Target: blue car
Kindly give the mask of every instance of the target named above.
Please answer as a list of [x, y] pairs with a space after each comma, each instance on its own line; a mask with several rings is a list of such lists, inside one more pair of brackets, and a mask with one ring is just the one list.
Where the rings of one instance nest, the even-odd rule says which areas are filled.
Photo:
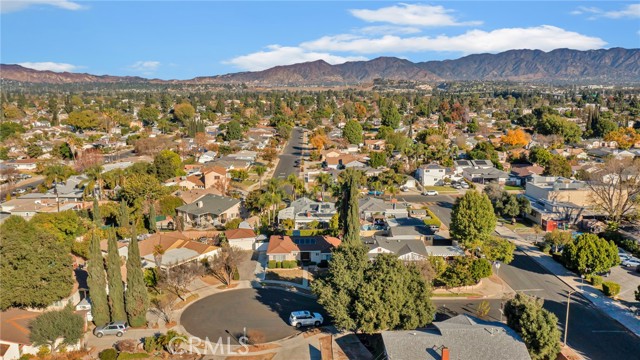
[[384, 193], [381, 191], [374, 190], [370, 190], [368, 193], [369, 195], [380, 196]]

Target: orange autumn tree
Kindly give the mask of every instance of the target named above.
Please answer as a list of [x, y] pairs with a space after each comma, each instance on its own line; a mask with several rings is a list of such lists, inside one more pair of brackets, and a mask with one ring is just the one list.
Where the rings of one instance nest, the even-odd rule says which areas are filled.
[[616, 130], [608, 133], [603, 137], [607, 141], [616, 141], [619, 148], [625, 150], [630, 148], [636, 143], [640, 141], [640, 133], [636, 130], [632, 128], [619, 128]]
[[515, 130], [508, 130], [506, 134], [502, 136], [502, 142], [507, 145], [511, 147], [522, 147], [527, 145], [530, 141], [530, 135], [525, 132], [521, 129], [517, 129]]

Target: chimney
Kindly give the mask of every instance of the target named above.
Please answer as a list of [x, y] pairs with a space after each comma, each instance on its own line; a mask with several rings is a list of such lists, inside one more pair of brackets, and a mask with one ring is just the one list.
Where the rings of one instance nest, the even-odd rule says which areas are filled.
[[441, 360], [450, 360], [450, 358], [449, 349], [447, 347], [443, 347], [442, 350]]

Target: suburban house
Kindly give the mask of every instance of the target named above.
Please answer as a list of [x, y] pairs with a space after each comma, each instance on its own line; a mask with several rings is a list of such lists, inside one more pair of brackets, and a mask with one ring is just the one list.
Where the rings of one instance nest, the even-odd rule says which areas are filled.
[[243, 250], [254, 250], [254, 245], [256, 241], [256, 236], [255, 232], [251, 229], [238, 228], [236, 229], [228, 230], [224, 232], [226, 238], [230, 246], [238, 247]]
[[375, 236], [370, 238], [363, 238], [364, 244], [369, 248], [368, 255], [371, 260], [379, 254], [385, 253], [397, 255], [400, 260], [405, 261], [418, 261], [427, 259], [429, 254], [427, 253], [425, 245], [421, 240], [395, 240], [384, 237]]
[[589, 210], [591, 201], [591, 191], [585, 182], [559, 177], [532, 176], [526, 184], [524, 196], [530, 201], [531, 207], [531, 212], [525, 216], [538, 224], [546, 231], [551, 231], [556, 228], [565, 224], [571, 224], [579, 222], [582, 216], [587, 214]]
[[385, 331], [381, 333], [387, 359], [392, 360], [418, 359], [429, 360], [467, 360], [530, 360], [531, 358], [524, 343], [519, 335], [505, 324], [498, 322], [490, 322], [466, 315], [459, 315], [443, 321], [433, 323], [428, 328], [412, 330]]
[[371, 221], [375, 215], [379, 215], [383, 217], [391, 216], [406, 217], [408, 213], [407, 207], [397, 203], [397, 201], [386, 201], [380, 198], [372, 197], [359, 198], [359, 206], [360, 218], [364, 220]]
[[26, 171], [35, 171], [37, 167], [37, 160], [35, 159], [19, 159], [17, 160], [12, 160], [5, 163], [8, 166], [12, 167], [17, 170]]
[[446, 168], [441, 166], [437, 164], [428, 164], [420, 167], [416, 170], [416, 174], [415, 176], [421, 186], [428, 186], [443, 185], [446, 174]]
[[462, 173], [462, 175], [466, 180], [477, 183], [481, 183], [481, 184], [493, 182], [500, 184], [505, 184], [509, 177], [509, 175], [505, 172], [497, 169], [493, 167], [489, 168], [483, 168], [465, 168]]
[[378, 151], [385, 150], [386, 146], [386, 140], [382, 139], [366, 139], [365, 141], [364, 139], [364, 144], [367, 149], [374, 151]]
[[295, 236], [271, 235], [267, 250], [268, 260], [280, 261], [291, 260], [296, 260], [306, 262], [313, 262], [317, 263], [330, 260], [332, 250], [340, 245], [341, 240], [337, 238], [329, 236]]
[[254, 151], [243, 150], [233, 154], [229, 154], [228, 157], [233, 158], [238, 160], [242, 160], [246, 161], [255, 162], [258, 154]]
[[224, 167], [218, 166], [211, 166], [209, 167], [205, 167], [202, 171], [203, 182], [205, 188], [218, 187], [226, 187], [230, 175]]
[[513, 164], [509, 176], [509, 181], [515, 184], [520, 186], [524, 186], [527, 180], [528, 180], [533, 176], [539, 176], [544, 172], [544, 168], [534, 164]]
[[212, 227], [224, 224], [228, 221], [240, 217], [240, 206], [241, 200], [212, 194], [208, 194], [201, 197], [192, 203], [176, 208], [177, 216], [183, 219], [185, 226], [198, 227]]
[[216, 159], [217, 153], [214, 151], [208, 151], [199, 156], [198, 162], [202, 164], [213, 161]]
[[[192, 261], [199, 261], [214, 256], [219, 251], [218, 247], [201, 242], [193, 241], [180, 231], [156, 233], [144, 240], [138, 242], [139, 249], [143, 267], [148, 268], [156, 267], [159, 263], [161, 269], [169, 269], [172, 267]], [[162, 255], [158, 256], [158, 249], [162, 249]]]
[[163, 184], [166, 186], [177, 186], [181, 189], [185, 190], [200, 189], [204, 189], [204, 184], [199, 176], [193, 175], [187, 176], [180, 176], [168, 179]]
[[317, 222], [325, 225], [325, 228], [331, 219], [337, 212], [335, 208], [335, 203], [331, 202], [317, 202], [305, 197], [303, 197], [291, 202], [290, 206], [279, 211], [278, 216], [278, 221], [280, 224], [285, 220], [292, 220], [294, 224], [294, 229], [303, 228], [310, 223]]

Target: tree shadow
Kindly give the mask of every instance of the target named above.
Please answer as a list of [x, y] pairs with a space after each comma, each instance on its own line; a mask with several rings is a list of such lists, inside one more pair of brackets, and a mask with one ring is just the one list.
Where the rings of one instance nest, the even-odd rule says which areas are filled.
[[256, 299], [278, 315], [288, 325], [291, 312], [296, 311], [301, 311], [306, 310], [312, 312], [318, 312], [323, 316], [325, 325], [329, 323], [328, 316], [322, 306], [318, 304], [314, 298], [304, 296], [295, 294], [283, 289], [271, 288], [258, 288], [256, 291]]

